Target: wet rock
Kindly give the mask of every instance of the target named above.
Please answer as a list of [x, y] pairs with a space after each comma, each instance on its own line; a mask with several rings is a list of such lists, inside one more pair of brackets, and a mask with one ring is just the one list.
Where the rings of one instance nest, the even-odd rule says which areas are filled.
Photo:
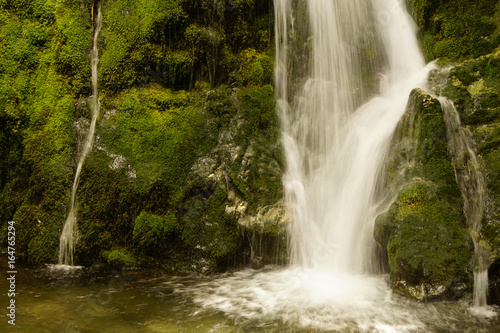
[[377, 218], [374, 232], [375, 240], [386, 250], [391, 284], [395, 292], [419, 300], [455, 299], [463, 295], [470, 283], [471, 273], [472, 245], [462, 210], [463, 203], [448, 154], [445, 122], [439, 101], [419, 89], [415, 89], [410, 96], [406, 114], [400, 122], [393, 140], [393, 149], [387, 168], [388, 174], [385, 186], [393, 192], [386, 212]]

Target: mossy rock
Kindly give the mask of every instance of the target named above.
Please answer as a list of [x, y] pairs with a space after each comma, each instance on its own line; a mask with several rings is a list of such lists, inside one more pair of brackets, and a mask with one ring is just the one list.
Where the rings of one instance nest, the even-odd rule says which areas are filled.
[[272, 83], [274, 75], [274, 63], [272, 58], [266, 54], [259, 53], [254, 49], [245, 49], [240, 54], [240, 65], [239, 74], [244, 84], [253, 86], [254, 85], [260, 86]]
[[470, 261], [472, 256], [471, 241], [467, 230], [458, 223], [460, 216], [453, 212], [452, 208], [437, 197], [435, 184], [419, 181], [406, 187], [398, 196], [386, 215], [378, 219], [375, 235], [378, 242], [387, 248], [390, 270], [390, 279], [394, 290], [399, 293], [417, 299], [454, 298], [461, 297], [469, 278]]
[[228, 215], [225, 211], [225, 204], [227, 197], [227, 193], [225, 189], [219, 186], [215, 185], [216, 187], [207, 188], [203, 198], [199, 198], [192, 197], [182, 205], [181, 210], [184, 212], [181, 221], [181, 239], [187, 246], [193, 250], [194, 257], [199, 259], [200, 270], [205, 272], [223, 270], [227, 268], [232, 262], [232, 255], [236, 250], [238, 243], [238, 237], [239, 233], [235, 218]]
[[[438, 195], [455, 207], [460, 207], [462, 203], [461, 196], [455, 177], [454, 170], [448, 156], [447, 131], [442, 109], [439, 101], [420, 89], [414, 89], [410, 95], [406, 113], [400, 122], [393, 141], [400, 151], [393, 150], [393, 156], [389, 162], [389, 166], [394, 169], [402, 169], [394, 164], [405, 164], [404, 175], [408, 181], [416, 177], [436, 183]], [[400, 142], [406, 142], [403, 147]], [[400, 154], [402, 148], [404, 151]]]
[[471, 280], [472, 242], [465, 224], [465, 218], [462, 211], [463, 201], [456, 181], [453, 167], [449, 159], [444, 116], [439, 101], [419, 89], [415, 89], [410, 95], [406, 113], [400, 122], [393, 140], [393, 147], [388, 164], [387, 188], [395, 193], [393, 202], [389, 204], [386, 212], [378, 217], [375, 224], [374, 235], [376, 240], [386, 252], [391, 284], [395, 292], [418, 300], [453, 299], [460, 297], [466, 292]]
[[176, 216], [172, 213], [168, 214], [164, 217], [159, 216], [145, 212], [141, 212], [141, 214], [135, 219], [133, 231], [133, 239], [137, 244], [139, 249], [148, 249], [161, 248], [163, 243], [167, 242], [169, 237], [173, 235], [177, 230], [178, 224]]
[[116, 269], [120, 269], [126, 267], [131, 267], [133, 263], [133, 258], [131, 254], [127, 253], [122, 250], [113, 250], [113, 251], [106, 253], [105, 254], [105, 259], [108, 265], [112, 268]]

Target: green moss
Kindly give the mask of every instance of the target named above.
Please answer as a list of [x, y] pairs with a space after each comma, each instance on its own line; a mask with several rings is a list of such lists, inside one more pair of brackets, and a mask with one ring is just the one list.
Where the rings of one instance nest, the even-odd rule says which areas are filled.
[[245, 49], [240, 54], [240, 64], [241, 64], [238, 74], [239, 72], [240, 77], [244, 84], [252, 86], [255, 85], [259, 86], [272, 83], [273, 79], [274, 71], [274, 66], [272, 58], [265, 54], [259, 54], [256, 50], [252, 49]]
[[133, 231], [133, 239], [137, 244], [139, 250], [151, 250], [160, 249], [163, 247], [162, 243], [166, 242], [170, 236], [171, 236], [176, 232], [178, 225], [176, 216], [171, 213], [164, 217], [162, 217], [152, 214], [143, 211], [135, 220]]
[[77, 223], [80, 236], [75, 250], [75, 261], [81, 265], [91, 265], [103, 258], [103, 252], [119, 247], [125, 248], [131, 241], [131, 235], [133, 227], [133, 219], [138, 213], [140, 203], [139, 198], [135, 193], [126, 168], [111, 168], [113, 161], [104, 151], [95, 149], [86, 159], [81, 176], [77, 194], [78, 209], [77, 214]]
[[181, 199], [183, 186], [190, 168], [199, 154], [212, 146], [214, 142], [206, 139], [207, 134], [204, 128], [205, 118], [197, 104], [201, 104], [200, 96], [181, 92], [173, 93], [169, 90], [157, 89], [147, 89], [143, 90], [132, 90], [123, 94], [115, 103], [116, 115], [107, 122], [101, 131], [104, 142], [113, 153], [123, 155], [137, 171], [137, 184], [141, 193], [148, 193], [156, 183], [166, 185], [167, 195], [159, 204], [172, 202]]
[[478, 1], [455, 1], [451, 2], [442, 0], [407, 0], [420, 29], [419, 38], [422, 43], [425, 55], [428, 61], [439, 58], [443, 61], [454, 61], [474, 58], [491, 52], [498, 45], [500, 38], [498, 27], [498, 21], [495, 17], [495, 11], [499, 12], [500, 6], [498, 0]]
[[412, 214], [417, 214], [423, 210], [425, 205], [426, 190], [424, 186], [418, 184], [413, 187], [401, 193], [398, 198], [398, 209], [395, 218], [398, 220], [402, 220]]
[[[200, 1], [193, 3], [185, 0], [145, 1], [138, 2], [123, 0], [114, 0], [103, 3], [103, 35], [100, 41], [102, 52], [100, 78], [102, 86], [106, 91], [115, 92], [145, 83], [156, 82], [172, 89], [192, 89], [196, 81], [203, 78], [214, 87], [228, 80], [239, 66], [234, 55], [244, 48], [249, 48], [255, 42], [262, 51], [270, 48], [269, 12], [260, 12], [266, 8], [270, 9], [268, 3], [260, 4], [258, 9], [254, 1], [239, 1], [229, 4]], [[262, 63], [267, 75], [271, 59], [264, 59]], [[259, 36], [252, 36], [249, 31], [255, 29]]]
[[418, 183], [408, 187], [399, 194], [389, 215], [393, 225], [398, 226], [391, 229], [392, 233], [388, 242], [387, 247], [390, 269], [390, 277], [398, 292], [407, 293], [406, 289], [398, 289], [399, 281], [406, 281], [407, 286], [418, 286], [424, 284], [431, 286], [444, 286], [445, 289], [449, 287], [458, 279], [467, 279], [466, 267], [471, 263], [472, 251], [468, 231], [455, 222], [460, 219], [452, 207], [440, 201], [436, 196], [434, 186], [423, 183]]
[[173, 52], [169, 52], [165, 54], [160, 62], [161, 67], [164, 72], [164, 82], [167, 86], [172, 88], [180, 86], [186, 86], [188, 82], [190, 83], [193, 65], [193, 61], [192, 57], [188, 51], [175, 51]]
[[271, 86], [258, 87], [242, 89], [238, 94], [238, 98], [241, 102], [240, 109], [244, 117], [245, 122], [235, 137], [235, 142], [241, 147], [238, 156], [232, 165], [229, 173], [232, 183], [245, 200], [249, 203], [249, 211], [254, 211], [257, 207], [277, 202], [282, 196], [281, 170], [284, 160], [279, 139], [279, 125], [275, 108], [274, 93]]
[[396, 292], [413, 298], [424, 299], [449, 296], [455, 297], [463, 292], [459, 283], [468, 283], [472, 253], [471, 239], [466, 228], [462, 208], [463, 204], [452, 166], [449, 160], [446, 133], [446, 127], [439, 101], [420, 90], [414, 90], [411, 94], [405, 115], [399, 125], [393, 140], [395, 144], [389, 164], [387, 186], [399, 191], [394, 202], [389, 205], [388, 211], [377, 218], [374, 231], [375, 238], [387, 252], [391, 283]]
[[182, 218], [182, 233], [181, 235], [183, 242], [191, 248], [196, 250], [205, 260], [212, 270], [218, 267], [226, 267], [231, 259], [231, 255], [235, 252], [238, 241], [238, 230], [235, 219], [225, 213], [225, 204], [227, 196], [226, 190], [220, 187], [208, 188], [210, 195], [203, 200], [197, 200], [193, 198], [181, 206], [186, 212]]
[[[246, 136], [256, 137], [261, 136], [266, 139], [274, 141], [279, 137], [279, 133], [278, 118], [275, 107], [274, 91], [271, 85], [266, 85], [261, 87], [242, 89], [237, 98], [241, 101], [241, 108], [247, 122], [246, 127], [244, 132]], [[241, 140], [245, 140], [248, 138], [241, 138]]]
[[72, 90], [77, 93], [89, 92], [88, 85], [90, 74], [90, 59], [87, 52], [92, 46], [92, 38], [90, 16], [88, 11], [80, 9], [75, 10], [79, 4], [78, 0], [71, 3], [57, 3], [55, 20], [58, 31], [58, 38], [55, 47], [55, 56], [54, 61], [56, 69], [63, 77], [67, 78]]
[[448, 154], [446, 132], [446, 128], [440, 104], [438, 100], [420, 90], [414, 90], [410, 96], [408, 108], [416, 114], [408, 116], [414, 117], [415, 135], [416, 144], [415, 147], [415, 158], [417, 162], [414, 174], [420, 177], [433, 182], [437, 184], [439, 194], [445, 200], [454, 205], [460, 205], [461, 201], [461, 195], [455, 180], [454, 170], [448, 158]]
[[497, 134], [496, 138], [491, 138], [490, 145], [495, 141], [495, 146], [491, 145], [489, 150], [485, 156], [485, 160], [489, 176], [490, 177], [488, 183], [487, 187], [493, 194], [493, 198], [498, 205], [500, 205], [500, 142], [500, 136], [497, 130]]
[[106, 255], [106, 261], [111, 267], [115, 268], [130, 267], [132, 264], [133, 260], [132, 255], [127, 253], [122, 250], [113, 250]]
[[206, 111], [210, 114], [211, 118], [216, 118], [219, 128], [227, 128], [232, 117], [234, 117], [238, 111], [234, 101], [233, 91], [224, 87], [223, 88], [211, 91], [207, 94], [204, 107]]
[[[60, 233], [58, 221], [64, 217], [64, 211], [58, 210], [49, 210], [48, 207], [42, 207], [25, 203], [16, 211], [16, 213], [13, 218], [16, 228], [16, 251], [19, 260], [24, 260], [32, 264], [57, 263], [58, 246]], [[55, 201], [54, 197], [50, 198]]]

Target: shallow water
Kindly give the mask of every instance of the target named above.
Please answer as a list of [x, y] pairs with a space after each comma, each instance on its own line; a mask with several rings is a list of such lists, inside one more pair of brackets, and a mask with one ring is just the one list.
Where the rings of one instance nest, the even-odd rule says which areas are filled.
[[[31, 269], [18, 269], [16, 285], [18, 294], [16, 298], [16, 326], [7, 325], [6, 310], [0, 314], [0, 332], [488, 332], [499, 332], [500, 324], [498, 310], [491, 308], [487, 311], [481, 310], [477, 313], [469, 309], [464, 302], [421, 304], [392, 295], [386, 283], [386, 276], [340, 276], [324, 272], [268, 267], [259, 271], [249, 269], [233, 273], [211, 277], [195, 275], [169, 276], [157, 271], [130, 271], [120, 275], [91, 273], [84, 270], [61, 271], [47, 268], [35, 270]], [[2, 291], [2, 304], [7, 305], [6, 267], [3, 260], [0, 287]]]

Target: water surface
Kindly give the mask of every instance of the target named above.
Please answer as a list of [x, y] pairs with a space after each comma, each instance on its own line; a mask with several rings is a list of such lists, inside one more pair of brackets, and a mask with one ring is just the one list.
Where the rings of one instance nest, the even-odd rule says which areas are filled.
[[[455, 302], [422, 304], [393, 295], [386, 284], [386, 276], [339, 276], [324, 272], [275, 267], [268, 267], [260, 271], [248, 269], [216, 276], [186, 275], [169, 276], [159, 271], [128, 271], [121, 274], [111, 272], [99, 273], [78, 269], [62, 273], [49, 268], [35, 269], [18, 269], [16, 285], [18, 293], [16, 300], [16, 326], [7, 325], [6, 310], [0, 314], [0, 332], [7, 332], [482, 332], [489, 333], [498, 332], [500, 327], [499, 312], [492, 308], [475, 313], [469, 309], [467, 302]], [[0, 285], [2, 292], [2, 304], [7, 305], [6, 261], [2, 260], [2, 277]]]

